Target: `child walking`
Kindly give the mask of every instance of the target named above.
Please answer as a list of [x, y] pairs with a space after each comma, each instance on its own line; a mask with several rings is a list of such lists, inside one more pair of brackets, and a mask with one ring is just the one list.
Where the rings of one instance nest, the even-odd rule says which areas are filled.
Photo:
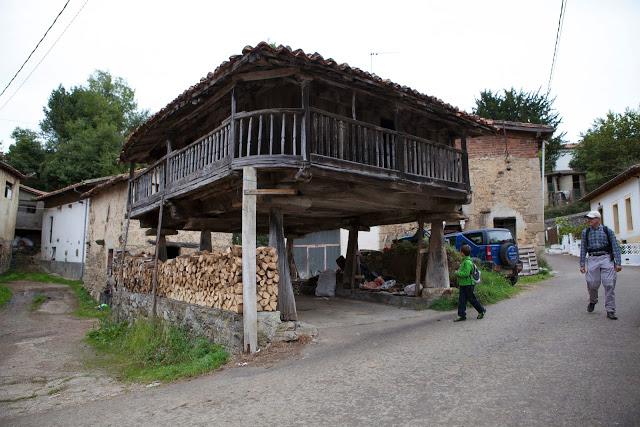
[[473, 262], [470, 256], [471, 250], [469, 245], [463, 245], [460, 251], [465, 256], [459, 268], [456, 272], [459, 288], [458, 313], [458, 318], [453, 322], [466, 321], [466, 309], [467, 302], [468, 300], [478, 313], [477, 319], [482, 319], [487, 311], [479, 302], [474, 293], [475, 283], [471, 276], [473, 268]]

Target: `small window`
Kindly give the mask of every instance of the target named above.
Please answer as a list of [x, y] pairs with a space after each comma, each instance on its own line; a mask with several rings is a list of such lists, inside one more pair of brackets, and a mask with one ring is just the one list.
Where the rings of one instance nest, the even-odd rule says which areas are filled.
[[627, 230], [632, 232], [633, 228], [633, 219], [632, 212], [631, 197], [629, 197], [625, 199], [625, 210], [626, 214]]
[[49, 229], [50, 227], [49, 234], [49, 243], [53, 242], [52, 241], [53, 222], [53, 216], [51, 216], [49, 217], [50, 221], [50, 224]]
[[616, 203], [617, 204], [613, 204], [613, 214], [614, 230], [616, 234], [620, 232], [620, 228], [619, 213], [618, 204]]
[[54, 261], [55, 261], [56, 257], [56, 247], [52, 247], [52, 255], [51, 260]]
[[107, 266], [107, 275], [110, 276], [112, 275], [113, 267], [114, 251], [113, 249], [109, 249], [108, 251]]
[[12, 199], [13, 189], [13, 183], [6, 181], [4, 196], [4, 197], [8, 199]]
[[483, 243], [483, 233], [481, 232], [474, 232], [470, 233], [465, 233], [464, 236], [476, 245], [482, 245]]

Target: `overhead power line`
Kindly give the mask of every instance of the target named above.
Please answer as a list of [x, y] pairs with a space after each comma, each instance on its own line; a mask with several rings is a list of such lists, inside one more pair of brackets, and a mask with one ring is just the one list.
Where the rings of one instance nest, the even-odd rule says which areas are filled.
[[44, 60], [56, 45], [84, 8], [89, 0], [85, 0], [83, 4], [67, 25], [45, 53], [38, 63], [35, 66], [14, 92], [0, 107], [0, 111], [4, 109], [8, 103], [12, 100], [39, 66]]
[[557, 55], [559, 43], [562, 31], [564, 19], [566, 14], [565, 12], [566, 8], [567, 0], [561, 0], [561, 8], [558, 23], [552, 62], [550, 71], [549, 76], [547, 88], [547, 96], [550, 92], [551, 88], [551, 82], [553, 77]]
[[27, 63], [33, 54], [37, 49], [45, 38], [51, 29], [55, 24], [60, 16], [66, 8], [70, 0], [67, 0], [63, 7], [57, 15], [51, 24], [42, 37], [38, 42], [27, 58], [9, 82], [5, 87], [0, 94], [0, 98], [5, 92], [18, 75]]

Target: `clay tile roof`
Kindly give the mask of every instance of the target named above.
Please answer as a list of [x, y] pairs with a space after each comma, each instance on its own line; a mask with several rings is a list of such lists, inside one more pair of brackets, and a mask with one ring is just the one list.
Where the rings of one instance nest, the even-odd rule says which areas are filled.
[[17, 179], [23, 179], [27, 177], [21, 172], [9, 164], [5, 162], [0, 160], [0, 169], [2, 169], [9, 173], [15, 177], [19, 178]]
[[637, 164], [630, 167], [618, 175], [613, 178], [582, 197], [581, 201], [589, 201], [604, 193], [627, 180], [633, 177], [640, 177], [640, 164]]
[[525, 122], [521, 122], [501, 120], [484, 119], [495, 127], [499, 129], [514, 130], [518, 131], [533, 132], [539, 132], [543, 135], [551, 135], [555, 132], [555, 128], [552, 126], [542, 124], [538, 124]]
[[20, 186], [20, 191], [24, 191], [32, 194], [38, 196], [42, 196], [47, 194], [47, 192], [39, 190], [36, 189], [25, 185], [21, 183]]
[[93, 197], [99, 193], [121, 182], [128, 180], [129, 173], [117, 175], [111, 177], [106, 181], [94, 187], [90, 190], [82, 194], [81, 197], [83, 199]]
[[209, 73], [196, 84], [190, 87], [133, 131], [128, 137], [123, 147], [120, 159], [127, 162], [127, 151], [148, 132], [161, 122], [177, 112], [188, 103], [191, 98], [197, 96], [217, 83], [226, 78], [244, 64], [260, 56], [267, 59], [275, 59], [281, 63], [288, 62], [293, 65], [305, 66], [313, 66], [316, 70], [346, 73], [352, 78], [360, 80], [370, 85], [385, 88], [402, 94], [409, 95], [443, 116], [455, 117], [467, 126], [476, 128], [486, 132], [496, 131], [487, 120], [460, 110], [453, 106], [437, 98], [419, 92], [406, 86], [402, 86], [387, 79], [383, 79], [377, 75], [352, 67], [345, 63], [339, 64], [332, 58], [326, 59], [319, 53], [306, 54], [303, 50], [280, 45], [275, 47], [263, 41], [254, 46], [245, 46], [242, 51], [242, 55], [234, 55], [230, 57], [216, 68], [213, 73]]
[[51, 192], [45, 194], [41, 196], [36, 198], [36, 200], [45, 200], [51, 197], [64, 193], [72, 191], [78, 192], [82, 193], [93, 187], [109, 180], [113, 176], [106, 176], [108, 177], [103, 177], [85, 180], [81, 181]]

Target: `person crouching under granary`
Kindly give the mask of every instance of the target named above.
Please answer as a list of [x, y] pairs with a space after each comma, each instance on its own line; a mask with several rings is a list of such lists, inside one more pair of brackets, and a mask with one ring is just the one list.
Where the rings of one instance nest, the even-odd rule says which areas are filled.
[[615, 289], [617, 272], [621, 271], [621, 252], [614, 233], [608, 227], [601, 225], [601, 214], [597, 211], [591, 211], [585, 215], [588, 225], [582, 232], [582, 239], [580, 261], [580, 273], [586, 273], [586, 280], [589, 297], [588, 312], [593, 312], [598, 300], [598, 291], [601, 283], [603, 285], [605, 296], [605, 308], [607, 312], [607, 318], [617, 321], [615, 299]]

